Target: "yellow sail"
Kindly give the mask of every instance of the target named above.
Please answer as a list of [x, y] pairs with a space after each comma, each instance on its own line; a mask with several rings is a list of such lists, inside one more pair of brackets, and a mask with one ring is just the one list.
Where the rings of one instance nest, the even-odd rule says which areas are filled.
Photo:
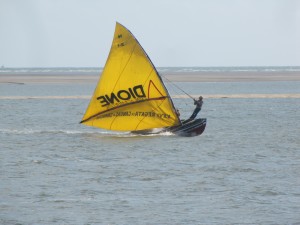
[[117, 22], [111, 49], [108, 58], [98, 83], [85, 114], [81, 122], [86, 125], [112, 130], [125, 131], [132, 131], [166, 127], [181, 124], [175, 110], [173, 104], [163, 83], [154, 66], [141, 46], [129, 30]]

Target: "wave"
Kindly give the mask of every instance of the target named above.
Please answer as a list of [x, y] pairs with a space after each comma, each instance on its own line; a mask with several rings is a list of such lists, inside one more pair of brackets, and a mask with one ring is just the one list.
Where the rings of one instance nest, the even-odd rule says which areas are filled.
[[159, 72], [164, 73], [173, 72], [178, 73], [183, 72], [187, 73], [192, 72], [190, 73], [197, 72], [298, 72], [300, 71], [300, 67], [298, 66], [282, 66], [274, 67], [270, 66], [260, 67], [251, 66], [249, 67], [163, 67], [157, 68]]
[[20, 134], [24, 135], [39, 134], [67, 134], [71, 135], [84, 134], [101, 134], [106, 135], [115, 134], [119, 134], [117, 133], [102, 131], [95, 131], [77, 130], [54, 130], [48, 129], [50, 130], [29, 129], [0, 129], [0, 133], [5, 134]]
[[[300, 71], [300, 67], [298, 66], [244, 66], [240, 67], [157, 67], [158, 72], [166, 73], [169, 72], [227, 72], [280, 72], [284, 71], [291, 72], [295, 72]], [[98, 74], [102, 72], [103, 68], [99, 67], [62, 67], [40, 68], [14, 68], [0, 67], [0, 73], [7, 74], [47, 74], [51, 73], [56, 74], [68, 74], [72, 73], [87, 74]]]

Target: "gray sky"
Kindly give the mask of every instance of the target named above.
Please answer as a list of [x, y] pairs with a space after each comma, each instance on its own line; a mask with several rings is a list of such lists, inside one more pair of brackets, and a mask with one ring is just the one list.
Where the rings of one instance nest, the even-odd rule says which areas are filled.
[[137, 38], [157, 67], [168, 66], [300, 66], [300, 0], [184, 0], [64, 0], [0, 0], [0, 66], [11, 67], [65, 67], [69, 66], [80, 67], [103, 67], [109, 52], [111, 44], [116, 20], [127, 27]]

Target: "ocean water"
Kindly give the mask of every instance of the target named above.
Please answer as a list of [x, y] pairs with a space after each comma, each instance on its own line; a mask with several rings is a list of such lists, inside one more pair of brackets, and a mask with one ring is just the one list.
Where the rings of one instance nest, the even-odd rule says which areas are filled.
[[[24, 96], [25, 98], [0, 99], [0, 224], [50, 224], [218, 224], [300, 224], [300, 98], [218, 98], [204, 99], [204, 104], [199, 116], [207, 118], [207, 128], [201, 136], [190, 138], [178, 137], [168, 133], [159, 135], [141, 136], [127, 133], [107, 131], [84, 126], [79, 123], [88, 104], [89, 99], [75, 98], [68, 99], [63, 96], [90, 96], [96, 86], [89, 84], [0, 84], [0, 96]], [[273, 94], [300, 93], [300, 82], [235, 82], [199, 83], [175, 83], [189, 93], [194, 95], [217, 94]], [[191, 100], [176, 98], [174, 102], [181, 112], [183, 119], [191, 114], [194, 106]], [[167, 84], [172, 95], [178, 94], [171, 85]], [[47, 98], [31, 98], [31, 96], [47, 96]], [[51, 98], [51, 96], [61, 96], [61, 98]]]

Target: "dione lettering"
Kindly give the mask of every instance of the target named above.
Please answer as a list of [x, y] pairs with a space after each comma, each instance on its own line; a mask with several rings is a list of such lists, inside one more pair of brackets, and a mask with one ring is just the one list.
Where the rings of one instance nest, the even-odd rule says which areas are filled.
[[142, 85], [138, 85], [131, 88], [129, 88], [125, 90], [119, 90], [119, 91], [115, 93], [113, 92], [109, 94], [101, 95], [103, 96], [98, 96], [97, 99], [98, 100], [102, 107], [109, 106], [110, 104], [114, 104], [119, 103], [123, 101], [127, 101], [132, 99], [141, 98], [145, 98], [146, 96]]

